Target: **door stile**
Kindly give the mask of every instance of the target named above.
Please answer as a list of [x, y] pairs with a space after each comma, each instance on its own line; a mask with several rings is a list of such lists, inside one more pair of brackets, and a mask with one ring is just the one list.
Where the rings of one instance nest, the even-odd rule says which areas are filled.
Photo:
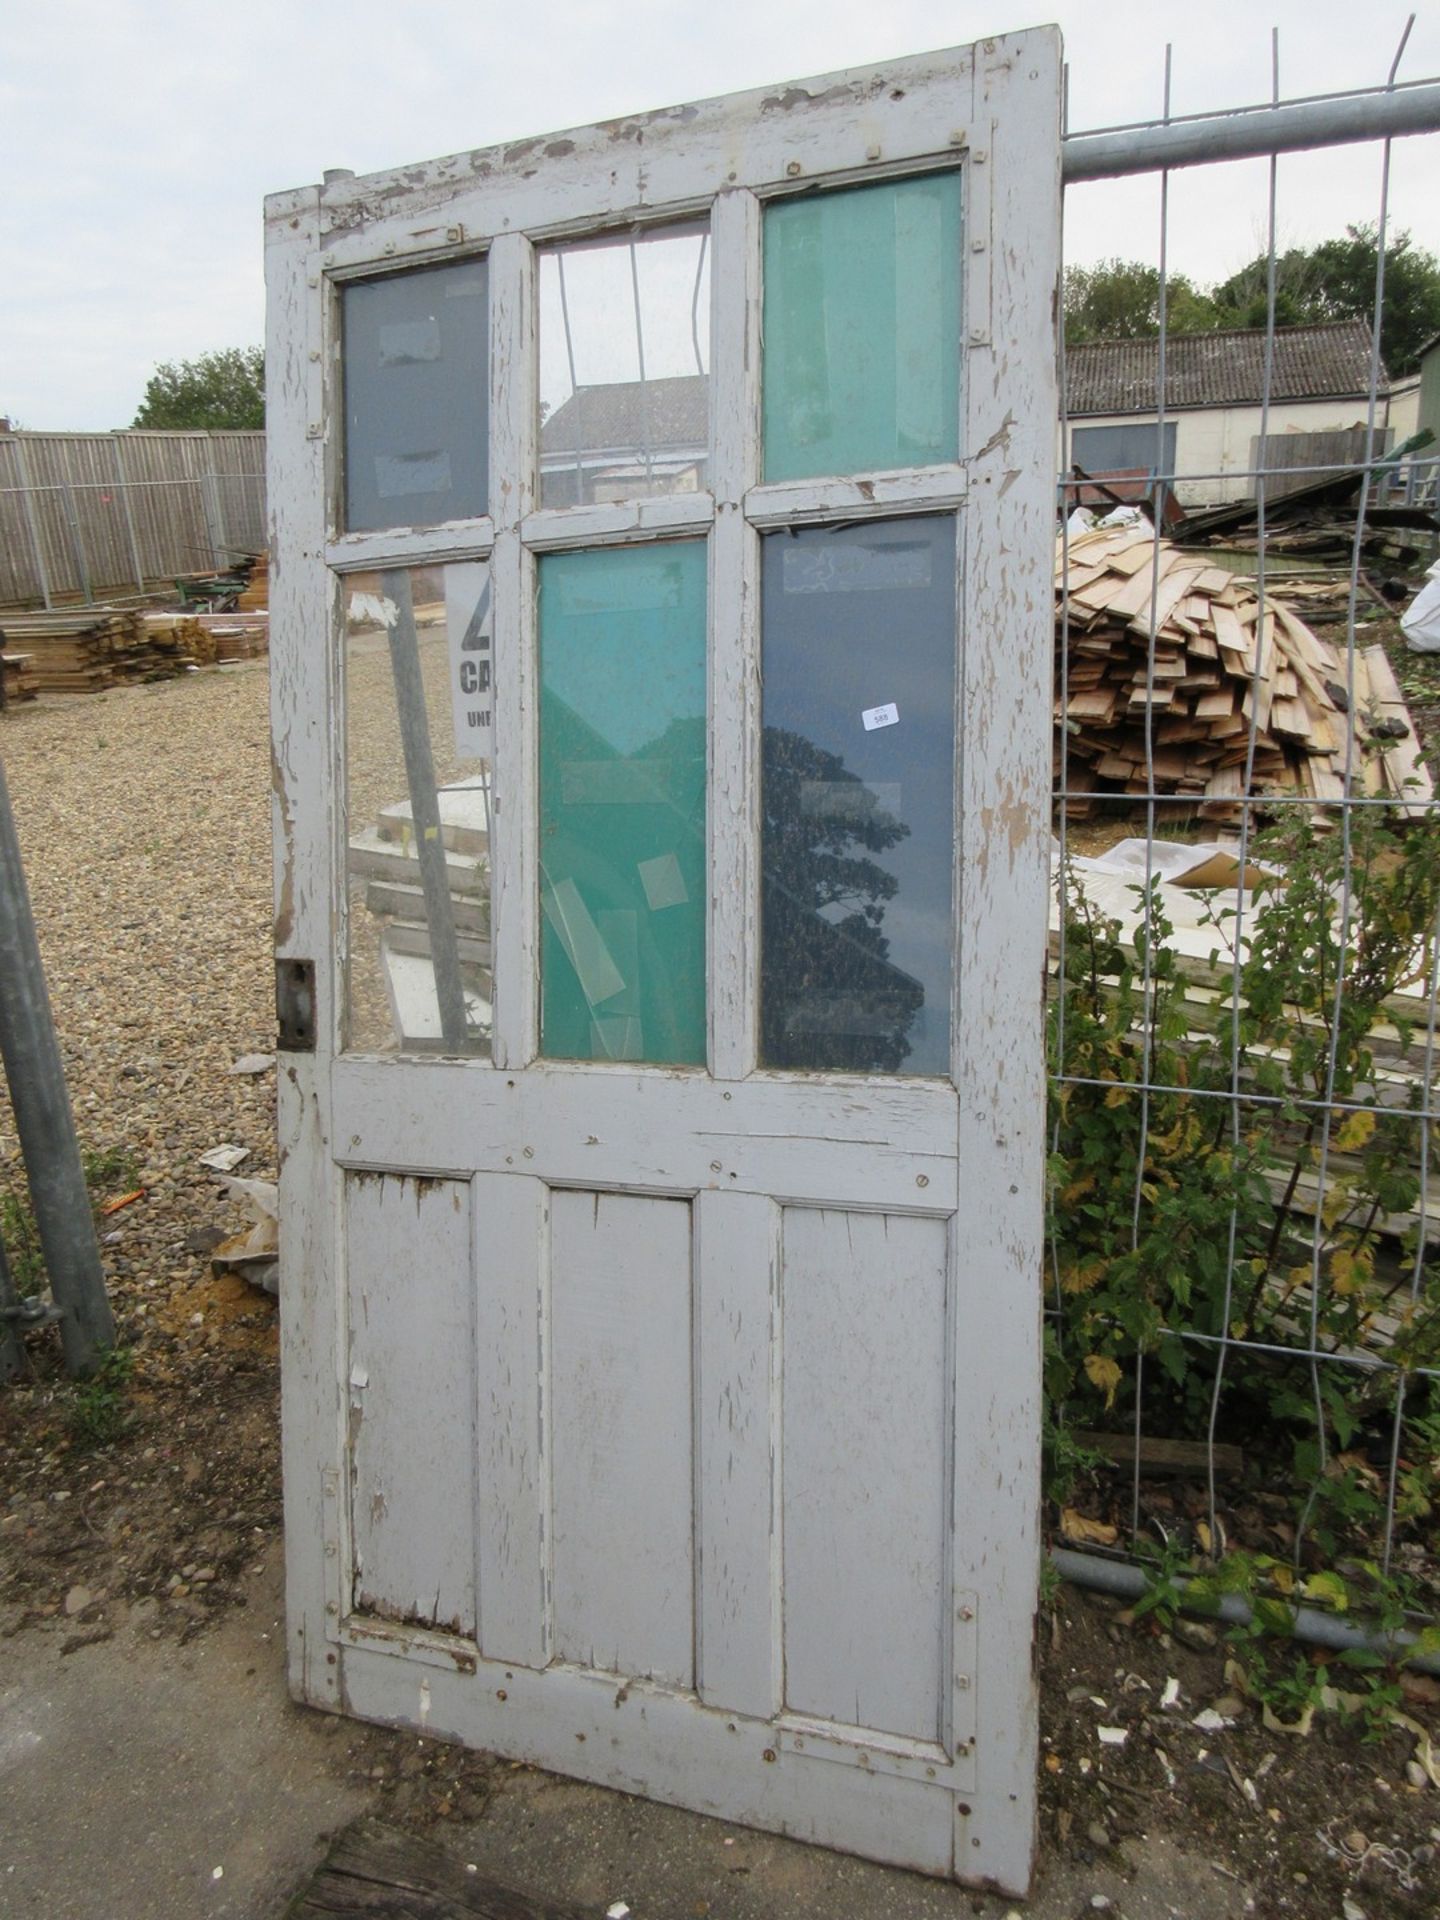
[[780, 1407], [778, 1361], [779, 1209], [767, 1195], [701, 1191], [695, 1200], [697, 1237], [696, 1374], [697, 1690], [703, 1705], [769, 1722], [783, 1705], [783, 1680], [778, 1488]]
[[480, 1646], [484, 1659], [541, 1669], [550, 1659], [548, 1365], [549, 1192], [543, 1181], [528, 1175], [479, 1173], [474, 1180], [472, 1281], [476, 1292], [477, 1580]]
[[[965, 395], [971, 484], [964, 525], [959, 969], [953, 1056], [959, 1099], [958, 1152], [966, 1237], [956, 1299], [955, 1675], [974, 1675], [976, 1796], [956, 1804], [955, 1873], [1011, 1888], [1027, 1884], [1033, 1847], [1038, 1703], [1033, 1666], [1040, 1502], [1039, 1466], [1043, 1139], [1034, 1118], [1044, 1107], [1044, 984], [1049, 788], [1050, 569], [1055, 353], [1052, 329], [991, 325], [992, 315], [1050, 314], [1057, 284], [1060, 186], [1055, 116], [1059, 90], [1057, 40], [1039, 36], [1021, 64], [983, 46], [976, 49], [975, 117], [990, 145], [971, 154], [971, 259], [986, 258], [990, 312], [968, 311]], [[977, 1365], [970, 1326], [985, 1328], [984, 1365]]]
[[538, 886], [526, 870], [527, 850], [537, 845], [538, 817], [537, 783], [535, 565], [521, 535], [521, 525], [534, 506], [537, 453], [537, 344], [534, 249], [522, 235], [498, 235], [488, 254], [491, 309], [491, 389], [490, 506], [497, 533], [491, 559], [496, 681], [493, 795], [490, 831], [492, 937], [495, 967], [492, 1061], [496, 1068], [516, 1068], [534, 1059], [538, 1046]]
[[274, 937], [278, 982], [308, 966], [312, 983], [313, 1031], [309, 1048], [279, 1054], [277, 1133], [285, 1235], [281, 1253], [280, 1309], [288, 1407], [306, 1407], [307, 1418], [287, 1417], [282, 1427], [290, 1685], [296, 1696], [338, 1709], [342, 1702], [338, 1666], [328, 1657], [327, 1637], [339, 1621], [327, 1611], [328, 1575], [342, 1564], [341, 1513], [334, 1476], [343, 1454], [343, 1407], [338, 1376], [344, 1347], [337, 1183], [330, 1172], [329, 1072], [339, 1021], [336, 969], [336, 801], [334, 597], [322, 562], [327, 512], [322, 345], [323, 291], [311, 265], [318, 244], [319, 192], [310, 190], [272, 200], [267, 258], [267, 457], [272, 546], [278, 559], [271, 576], [272, 808], [276, 854]]
[[759, 794], [758, 789], [759, 691], [758, 542], [745, 520], [743, 500], [759, 474], [759, 417], [761, 208], [754, 193], [736, 188], [718, 194], [711, 214], [712, 286], [711, 362], [713, 527], [710, 558], [709, 978], [710, 1070], [718, 1080], [738, 1080], [753, 1070], [757, 1055]]

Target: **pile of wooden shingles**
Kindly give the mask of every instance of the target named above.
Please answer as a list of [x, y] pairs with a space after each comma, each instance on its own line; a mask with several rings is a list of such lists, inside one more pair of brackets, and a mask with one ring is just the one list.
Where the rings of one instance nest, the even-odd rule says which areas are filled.
[[[1347, 757], [1353, 767], [1352, 792], [1423, 804], [1433, 792], [1403, 699], [1382, 647], [1356, 647], [1352, 682], [1344, 651], [1321, 639], [1289, 608], [1278, 588], [1267, 591], [1263, 617], [1254, 583], [1139, 528], [1093, 529], [1056, 550], [1057, 670], [1055, 776], [1061, 777], [1062, 728], [1067, 816], [1086, 817], [1100, 795], [1157, 794], [1191, 800], [1201, 819], [1238, 820], [1255, 722], [1250, 796], [1295, 795], [1325, 804], [1344, 798]], [[1183, 806], [1166, 807], [1166, 818], [1185, 814]]]
[[122, 684], [172, 678], [214, 654], [193, 617], [160, 612], [102, 608], [69, 608], [0, 615], [6, 652], [21, 658], [16, 697], [43, 692], [92, 692]]

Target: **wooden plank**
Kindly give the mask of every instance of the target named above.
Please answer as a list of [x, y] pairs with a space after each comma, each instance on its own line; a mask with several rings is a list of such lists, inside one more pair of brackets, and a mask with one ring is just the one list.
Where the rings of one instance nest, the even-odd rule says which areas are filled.
[[350, 1347], [347, 1387], [350, 1410], [354, 1607], [359, 1611], [473, 1638], [475, 1626], [474, 1336], [469, 1183], [458, 1181], [419, 1181], [388, 1175], [358, 1175], [346, 1181]]
[[[1147, 598], [1148, 603], [1138, 608], [1129, 623], [1130, 632], [1147, 636], [1152, 626], [1157, 632], [1167, 624], [1174, 610], [1187, 595], [1199, 569], [1178, 564], [1177, 555], [1162, 570], [1162, 576], [1155, 588], [1153, 599]], [[1119, 611], [1117, 602], [1111, 611]]]
[[496, 961], [492, 1051], [497, 1067], [516, 1065], [533, 1058], [538, 1042], [538, 996], [531, 986], [538, 973], [538, 892], [527, 862], [537, 834], [537, 701], [535, 685], [535, 558], [524, 546], [520, 528], [532, 508], [538, 432], [536, 312], [534, 250], [522, 234], [512, 233], [497, 237], [489, 258], [492, 460], [490, 491], [496, 533], [491, 562], [495, 680], [494, 779], [497, 800], [491, 834], [491, 889]]
[[1221, 650], [1230, 654], [1249, 655], [1251, 642], [1235, 610], [1215, 602], [1212, 606], [1212, 618], [1216, 641]]
[[1406, 736], [1385, 747], [1382, 757], [1388, 782], [1398, 799], [1409, 803], [1404, 810], [1409, 817], [1423, 817], [1434, 791], [1430, 773], [1422, 758], [1414, 726], [1384, 648], [1375, 643], [1364, 650], [1371, 694], [1384, 719], [1398, 722], [1408, 729]]
[[1077, 1445], [1125, 1466], [1130, 1466], [1138, 1456], [1141, 1473], [1155, 1476], [1180, 1475], [1204, 1476], [1212, 1459], [1217, 1473], [1238, 1478], [1245, 1470], [1246, 1456], [1239, 1446], [1141, 1436], [1138, 1443], [1134, 1435], [1078, 1430], [1072, 1435]]
[[740, 505], [761, 474], [758, 392], [751, 369], [759, 363], [761, 211], [755, 194], [734, 189], [719, 196], [711, 212], [713, 457], [710, 478], [716, 502], [716, 522], [710, 545], [710, 728], [709, 824], [712, 878], [709, 935], [709, 1065], [718, 1076], [737, 1079], [750, 1071], [757, 1057], [756, 956], [758, 945], [759, 740], [760, 736], [759, 542]]
[[594, 1909], [525, 1893], [483, 1875], [432, 1841], [366, 1817], [345, 1830], [333, 1843], [328, 1856], [286, 1911], [288, 1920], [443, 1920], [590, 1920]]
[[549, 1348], [545, 1306], [549, 1265], [549, 1194], [540, 1180], [510, 1172], [477, 1175], [473, 1182], [476, 1366], [477, 1541], [480, 1646], [485, 1657], [542, 1669], [550, 1657], [546, 1595], [549, 1488], [544, 1436], [544, 1357]]
[[768, 1197], [723, 1192], [697, 1196], [697, 1406], [707, 1411], [698, 1428], [699, 1560], [697, 1691], [705, 1704], [770, 1719], [783, 1703], [783, 1671], [779, 1495], [780, 1448], [778, 1355], [779, 1313], [779, 1210]]
[[1153, 589], [1162, 583], [1179, 561], [1174, 549], [1162, 545], [1158, 555], [1150, 567], [1139, 569], [1127, 583], [1123, 591], [1111, 600], [1108, 610], [1112, 616], [1133, 620], [1139, 619], [1150, 604]]
[[[983, 1339], [988, 1365], [976, 1378], [973, 1339], [952, 1342], [952, 1391], [956, 1469], [949, 1498], [954, 1546], [950, 1592], [976, 1593], [974, 1622], [953, 1621], [947, 1672], [985, 1679], [952, 1699], [957, 1741], [962, 1704], [971, 1716], [975, 1751], [983, 1756], [983, 1797], [951, 1809], [955, 1874], [1022, 1892], [1028, 1882], [1035, 1812], [1037, 1725], [1032, 1636], [1038, 1558], [1040, 1321], [1033, 1302], [1043, 1264], [1044, 1046], [1039, 1004], [1049, 892], [1048, 716], [1025, 689], [1045, 682], [1053, 637], [1033, 613], [1049, 601], [1045, 562], [1054, 509], [1055, 356], [1045, 326], [1014, 319], [1047, 310], [1057, 284], [1061, 178], [1050, 130], [1058, 41], [1038, 38], [1027, 66], [1005, 65], [1004, 40], [976, 53], [974, 121], [992, 128], [989, 160], [970, 174], [991, 176], [982, 238], [993, 268], [994, 347], [966, 352], [966, 447], [977, 449], [964, 548], [955, 902], [960, 938], [952, 1023], [958, 1157], [967, 1188], [964, 1250], [952, 1249], [956, 1322]], [[1021, 425], [1013, 399], [1023, 392], [1029, 405]]]
[[[864, 1096], [838, 1100], [823, 1076], [720, 1083], [694, 1073], [661, 1074], [544, 1062], [522, 1075], [499, 1072], [477, 1059], [460, 1068], [439, 1059], [405, 1061], [347, 1056], [334, 1063], [335, 1135], [348, 1165], [432, 1174], [525, 1171], [559, 1186], [623, 1186], [657, 1192], [725, 1190], [796, 1195], [886, 1209], [954, 1207], [959, 1194], [952, 1140], [957, 1098], [953, 1087], [919, 1082], [868, 1081]], [[603, 1111], [593, 1105], [601, 1078], [605, 1096]]]

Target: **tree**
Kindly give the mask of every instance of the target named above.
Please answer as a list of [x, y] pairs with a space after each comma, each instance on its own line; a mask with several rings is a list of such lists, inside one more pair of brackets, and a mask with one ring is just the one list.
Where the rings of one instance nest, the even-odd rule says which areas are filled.
[[[1065, 329], [1068, 346], [1099, 339], [1131, 339], [1155, 336], [1159, 330], [1159, 270], [1142, 262], [1113, 258], [1090, 268], [1075, 266], [1066, 269], [1064, 288]], [[1166, 329], [1173, 332], [1198, 332], [1221, 324], [1211, 298], [1185, 275], [1166, 275]]]
[[227, 349], [200, 355], [195, 360], [159, 364], [147, 383], [144, 396], [132, 424], [135, 428], [232, 430], [264, 428], [264, 349], [257, 347]]
[[763, 734], [763, 944], [762, 1049], [767, 1065], [821, 1071], [898, 1072], [912, 1049], [908, 1033], [924, 1002], [924, 986], [889, 960], [890, 941], [882, 929], [888, 904], [899, 890], [899, 879], [868, 854], [884, 854], [910, 835], [910, 827], [887, 812], [870, 789], [834, 755], [789, 729], [766, 727]]
[[[1373, 320], [1378, 252], [1378, 229], [1374, 224], [1348, 225], [1345, 236], [1325, 241], [1309, 249], [1289, 248], [1276, 261], [1276, 325], [1312, 324], [1356, 318], [1369, 322]], [[1408, 232], [1401, 232], [1386, 243], [1380, 351], [1391, 378], [1413, 371], [1420, 347], [1440, 330], [1440, 264], [1432, 254], [1415, 247]], [[1265, 326], [1269, 261], [1262, 254], [1212, 291], [1225, 326]]]

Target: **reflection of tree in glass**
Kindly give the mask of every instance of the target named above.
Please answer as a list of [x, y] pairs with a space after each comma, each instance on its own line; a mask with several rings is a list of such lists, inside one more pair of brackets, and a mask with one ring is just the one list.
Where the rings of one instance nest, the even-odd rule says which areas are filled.
[[762, 1048], [767, 1065], [828, 1070], [897, 1072], [911, 1050], [908, 1032], [924, 1001], [924, 985], [889, 961], [889, 940], [881, 930], [887, 902], [898, 892], [899, 880], [868, 854], [882, 854], [910, 835], [910, 827], [884, 810], [873, 791], [833, 755], [788, 729], [765, 728], [763, 745], [764, 879]]

